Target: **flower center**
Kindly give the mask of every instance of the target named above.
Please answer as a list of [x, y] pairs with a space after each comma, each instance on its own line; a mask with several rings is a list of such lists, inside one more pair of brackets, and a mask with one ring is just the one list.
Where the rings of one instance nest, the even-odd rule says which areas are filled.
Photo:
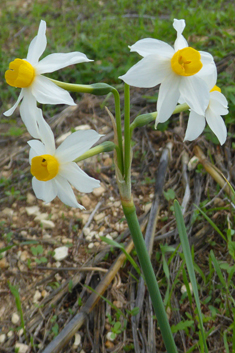
[[31, 85], [35, 77], [35, 70], [31, 64], [27, 61], [22, 59], [17, 59], [16, 59], [9, 64], [9, 68], [10, 69], [5, 72], [5, 78], [7, 82], [10, 86], [22, 88], [25, 88]]
[[191, 76], [199, 72], [203, 65], [202, 65], [201, 61], [201, 57], [200, 53], [196, 50], [190, 47], [187, 47], [177, 51], [173, 56], [171, 60], [171, 66], [174, 72], [179, 75], [184, 76]]
[[221, 93], [221, 89], [217, 86], [215, 85], [210, 91], [210, 92], [217, 91]]
[[32, 158], [31, 165], [31, 174], [41, 181], [48, 181], [54, 178], [58, 173], [59, 167], [59, 163], [57, 159], [53, 156], [46, 154], [45, 155], [37, 156]]

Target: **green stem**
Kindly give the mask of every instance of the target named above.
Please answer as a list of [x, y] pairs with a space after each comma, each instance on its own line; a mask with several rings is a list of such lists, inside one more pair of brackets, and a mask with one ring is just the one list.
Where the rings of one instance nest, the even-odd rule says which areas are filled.
[[[155, 121], [158, 113], [156, 110], [156, 112], [140, 115], [136, 117], [130, 126], [130, 130], [132, 135], [133, 130], [138, 127], [144, 126], [151, 122]], [[177, 114], [183, 111], [185, 111], [189, 109], [189, 106], [185, 103], [177, 106], [176, 107], [172, 114]]]
[[101, 144], [90, 149], [80, 156], [73, 161], [76, 162], [76, 163], [83, 160], [96, 155], [104, 152], [108, 152], [112, 151], [116, 148], [119, 147], [112, 142], [110, 141], [106, 141], [102, 143]]
[[113, 91], [113, 87], [105, 83], [95, 83], [90, 85], [74, 84], [64, 82], [55, 80], [53, 79], [49, 79], [58, 86], [68, 91], [82, 93], [88, 93], [96, 95], [105, 95]]
[[161, 331], [164, 343], [168, 353], [177, 353], [177, 349], [174, 340], [168, 320], [158, 285], [156, 278], [150, 259], [145, 243], [139, 224], [134, 205], [132, 201], [122, 200], [123, 209], [134, 243], [147, 286], [149, 291], [152, 302]]
[[115, 102], [115, 114], [117, 131], [117, 135], [119, 150], [117, 150], [117, 157], [118, 167], [122, 175], [123, 175], [124, 170], [123, 167], [123, 155], [122, 136], [121, 115], [120, 108], [120, 97], [118, 92], [113, 86], [111, 91], [113, 94]]
[[124, 89], [124, 177], [127, 184], [129, 177], [130, 179], [131, 161], [131, 146], [130, 125], [130, 87], [125, 82]]

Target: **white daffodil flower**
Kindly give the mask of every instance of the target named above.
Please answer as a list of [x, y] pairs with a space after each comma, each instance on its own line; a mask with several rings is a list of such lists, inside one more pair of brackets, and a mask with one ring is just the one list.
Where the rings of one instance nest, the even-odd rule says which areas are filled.
[[132, 86], [149, 88], [161, 84], [158, 97], [157, 106], [158, 115], [156, 120], [155, 127], [159, 122], [163, 123], [170, 117], [176, 106], [180, 95], [189, 107], [200, 114], [204, 114], [209, 102], [209, 91], [204, 78], [215, 81], [217, 76], [216, 67], [213, 58], [209, 53], [198, 51], [190, 47], [182, 34], [185, 27], [185, 21], [174, 19], [173, 26], [177, 33], [177, 38], [174, 44], [174, 48], [162, 41], [156, 39], [148, 38], [140, 40], [130, 47], [130, 50], [138, 53], [144, 58], [136, 64], [124, 75], [120, 77], [124, 82]]
[[47, 56], [40, 61], [39, 59], [45, 50], [47, 42], [46, 35], [46, 22], [41, 20], [39, 27], [37, 36], [30, 43], [26, 59], [16, 59], [9, 64], [9, 70], [6, 71], [5, 78], [8, 84], [14, 87], [22, 88], [17, 101], [4, 115], [11, 116], [22, 99], [20, 107], [20, 115], [30, 134], [35, 138], [39, 138], [37, 120], [39, 119], [40, 113], [37, 107], [37, 102], [44, 104], [60, 104], [75, 105], [74, 101], [68, 92], [59, 87], [42, 74], [50, 73], [70, 65], [79, 63], [92, 61], [87, 58], [85, 54], [79, 52], [63, 53], [55, 53]]
[[31, 172], [33, 176], [32, 182], [32, 186], [37, 198], [41, 199], [47, 203], [50, 202], [57, 196], [67, 205], [73, 207], [83, 209], [84, 207], [78, 203], [71, 186], [72, 185], [80, 192], [88, 193], [100, 186], [100, 182], [89, 176], [73, 161], [89, 149], [102, 136], [93, 130], [88, 130], [78, 131], [73, 133], [65, 139], [63, 143], [56, 149], [55, 144], [54, 136], [50, 127], [43, 118], [42, 113], [38, 121], [38, 129], [41, 137], [41, 141], [37, 140], [31, 140], [27, 142], [30, 146], [29, 160], [31, 167]]
[[191, 141], [197, 138], [201, 134], [204, 129], [207, 121], [209, 126], [213, 132], [217, 137], [221, 145], [225, 143], [227, 136], [227, 130], [224, 121], [221, 116], [228, 114], [228, 103], [225, 97], [221, 92], [219, 87], [215, 86], [210, 92], [210, 97], [208, 107], [203, 115], [198, 114], [196, 111], [191, 110], [189, 117], [188, 123], [184, 140], [187, 140]]

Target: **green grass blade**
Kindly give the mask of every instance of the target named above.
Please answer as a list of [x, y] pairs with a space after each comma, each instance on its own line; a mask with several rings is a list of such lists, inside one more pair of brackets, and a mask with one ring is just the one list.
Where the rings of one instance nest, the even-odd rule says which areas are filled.
[[134, 260], [131, 256], [131, 255], [126, 252], [125, 247], [121, 244], [120, 244], [115, 241], [104, 236], [100, 236], [100, 239], [104, 242], [113, 247], [116, 247], [122, 250], [123, 254], [124, 253], [131, 264], [140, 276], [142, 276], [140, 269]]
[[180, 206], [177, 200], [175, 200], [174, 203], [174, 207], [176, 219], [177, 226], [180, 238], [181, 244], [185, 258], [186, 264], [188, 271], [189, 276], [192, 286], [196, 304], [198, 312], [199, 322], [199, 324], [202, 336], [204, 348], [206, 353], [208, 353], [208, 350], [206, 342], [205, 331], [204, 331], [202, 315], [201, 311], [199, 298], [197, 284], [194, 269], [191, 253], [185, 226], [183, 217]]
[[197, 209], [204, 217], [208, 222], [214, 229], [224, 240], [226, 243], [227, 241], [224, 235], [223, 234], [212, 220], [207, 216], [205, 212], [200, 209], [195, 203], [194, 205]]
[[9, 288], [11, 292], [15, 299], [17, 309], [19, 313], [21, 322], [21, 325], [23, 329], [25, 338], [27, 340], [26, 330], [25, 328], [25, 324], [23, 316], [23, 312], [22, 308], [21, 303], [19, 292], [17, 287], [12, 285], [9, 282], [8, 284]]

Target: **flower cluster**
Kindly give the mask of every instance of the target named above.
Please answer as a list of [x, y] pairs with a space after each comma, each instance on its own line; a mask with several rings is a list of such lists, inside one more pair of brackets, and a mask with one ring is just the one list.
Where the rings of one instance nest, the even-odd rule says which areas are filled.
[[[50, 202], [57, 196], [66, 204], [73, 207], [83, 208], [77, 201], [73, 192], [71, 185], [81, 192], [90, 192], [99, 185], [99, 181], [90, 177], [79, 168], [77, 164], [73, 161], [89, 149], [101, 136], [93, 130], [82, 131], [73, 133], [56, 149], [54, 137], [50, 127], [43, 118], [42, 110], [37, 106], [37, 102], [44, 104], [62, 104], [75, 105], [74, 101], [68, 92], [43, 75], [73, 64], [92, 61], [85, 54], [78, 52], [51, 54], [40, 60], [41, 56], [45, 50], [47, 42], [45, 21], [41, 21], [39, 27], [37, 36], [30, 43], [26, 59], [17, 58], [9, 64], [9, 68], [5, 74], [6, 82], [11, 86], [21, 88], [20, 94], [15, 104], [3, 114], [11, 116], [20, 103], [20, 115], [30, 135], [35, 139], [28, 142], [30, 146], [30, 158], [31, 172], [33, 176], [32, 183], [36, 196], [46, 202]], [[173, 47], [160, 40], [148, 38], [140, 40], [129, 48], [140, 55], [142, 59], [120, 78], [129, 85], [140, 87], [153, 87], [160, 84], [157, 105], [157, 116], [155, 124], [162, 123], [169, 119], [178, 103], [186, 103], [190, 111], [185, 140], [193, 140], [201, 134], [207, 122], [211, 129], [218, 138], [221, 144], [225, 142], [227, 135], [226, 127], [221, 115], [228, 114], [227, 101], [219, 87], [216, 86], [217, 72], [213, 58], [209, 53], [196, 50], [190, 47], [182, 34], [185, 27], [185, 21], [174, 19], [173, 26], [178, 34]], [[99, 89], [105, 95], [110, 86], [103, 84], [94, 84], [91, 89]], [[123, 145], [121, 137], [118, 145]]]
[[70, 65], [90, 61], [85, 54], [78, 52], [51, 54], [39, 61], [39, 59], [45, 50], [47, 42], [46, 37], [46, 21], [41, 21], [39, 27], [38, 34], [30, 43], [26, 59], [16, 59], [10, 63], [9, 68], [5, 74], [5, 78], [8, 84], [14, 87], [22, 88], [17, 101], [12, 108], [4, 113], [7, 116], [11, 116], [20, 102], [20, 115], [28, 131], [36, 140], [31, 140], [27, 143], [30, 145], [30, 158], [31, 172], [33, 176], [32, 185], [37, 198], [50, 202], [57, 196], [66, 204], [72, 207], [83, 208], [77, 201], [71, 186], [72, 185], [79, 191], [87, 193], [100, 186], [99, 181], [90, 177], [77, 166], [73, 161], [89, 149], [92, 145], [98, 141], [100, 136], [95, 130], [78, 131], [72, 134], [56, 149], [54, 137], [52, 130], [43, 117], [41, 109], [37, 107], [37, 102], [44, 104], [62, 104], [75, 105], [74, 101], [68, 92], [59, 87], [43, 74], [52, 72]]
[[185, 140], [192, 140], [198, 137], [205, 127], [205, 120], [218, 138], [221, 144], [225, 142], [227, 134], [226, 127], [221, 116], [228, 113], [227, 106], [227, 101], [219, 89], [214, 89], [217, 78], [217, 70], [212, 56], [208, 53], [196, 50], [188, 46], [188, 44], [182, 33], [185, 27], [185, 21], [174, 19], [173, 26], [177, 33], [177, 37], [174, 44], [174, 48], [162, 41], [155, 39], [148, 38], [140, 40], [130, 47], [131, 52], [136, 52], [144, 58], [136, 64], [124, 75], [120, 77], [127, 84], [137, 87], [144, 87], [149, 88], [160, 84], [157, 106], [158, 115], [156, 119], [155, 126], [159, 123], [167, 121], [172, 114], [178, 102], [183, 103], [187, 103], [190, 108], [190, 115]]

